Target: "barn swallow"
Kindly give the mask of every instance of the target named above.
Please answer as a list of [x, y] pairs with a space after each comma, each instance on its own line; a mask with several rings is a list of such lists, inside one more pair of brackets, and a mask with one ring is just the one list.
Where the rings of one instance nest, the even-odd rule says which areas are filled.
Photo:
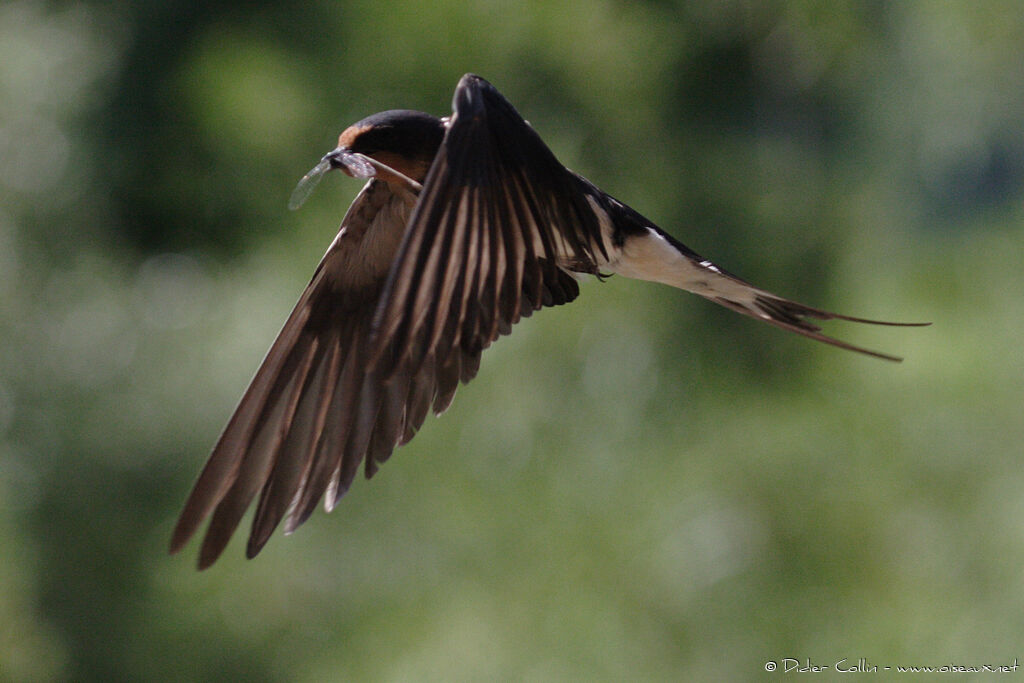
[[754, 287], [688, 248], [646, 218], [561, 164], [533, 129], [490, 83], [468, 73], [455, 88], [452, 115], [442, 118], [410, 110], [390, 110], [363, 119], [342, 132], [337, 146], [298, 184], [291, 204], [297, 208], [324, 174], [334, 168], [367, 181], [342, 220], [340, 229], [234, 412], [193, 489], [173, 533], [171, 552], [180, 550], [207, 516], [213, 514], [200, 550], [199, 568], [208, 568], [220, 555], [250, 504], [259, 495], [246, 555], [255, 557], [282, 520], [287, 534], [306, 521], [322, 498], [329, 512], [351, 485], [361, 463], [369, 479], [397, 447], [411, 440], [431, 409], [438, 415], [449, 407], [458, 385], [476, 376], [482, 351], [522, 318], [541, 308], [572, 302], [579, 294], [579, 274], [617, 274], [682, 288], [748, 316], [831, 345], [888, 360], [900, 359], [825, 336], [811, 320], [838, 319], [862, 323], [904, 325], [846, 316], [806, 306]]

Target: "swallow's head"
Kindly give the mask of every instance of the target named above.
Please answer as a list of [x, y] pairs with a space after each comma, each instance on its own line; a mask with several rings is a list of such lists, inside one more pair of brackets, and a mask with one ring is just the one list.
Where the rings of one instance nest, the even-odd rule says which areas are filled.
[[[369, 157], [417, 182], [422, 183], [444, 137], [445, 127], [441, 119], [422, 112], [407, 110], [391, 110], [372, 115], [348, 127], [339, 137], [338, 148], [331, 153], [337, 161], [331, 163], [351, 175], [361, 175], [355, 165], [346, 161], [354, 154]], [[391, 180], [378, 172], [378, 176], [385, 180]]]

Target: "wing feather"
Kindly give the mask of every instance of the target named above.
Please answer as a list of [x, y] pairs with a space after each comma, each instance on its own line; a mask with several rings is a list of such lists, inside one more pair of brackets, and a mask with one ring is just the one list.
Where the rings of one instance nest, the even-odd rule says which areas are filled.
[[406, 406], [406, 412], [403, 427], [403, 432], [400, 444], [403, 445], [412, 439], [425, 420], [436, 392], [436, 377], [433, 361], [429, 360], [413, 377]]
[[336, 379], [337, 345], [332, 334], [324, 338], [321, 344], [318, 340], [310, 368], [299, 395], [299, 400], [287, 432], [287, 438], [279, 445], [278, 454], [295, 454], [276, 458], [273, 468], [260, 494], [247, 550], [247, 555], [252, 558], [266, 542], [274, 529], [285, 515], [297, 491], [304, 481], [313, 458], [318, 434], [322, 431], [329, 395]]
[[316, 345], [315, 339], [307, 343], [297, 345], [279, 375], [271, 394], [260, 415], [252, 441], [246, 450], [244, 467], [240, 467], [231, 488], [223, 499], [218, 503], [200, 551], [200, 567], [208, 566], [217, 558], [229, 540], [247, 508], [259, 490], [265, 483], [276, 454], [289, 428], [300, 397], [301, 388], [308, 373]]
[[[555, 290], [567, 296], [576, 290], [564, 287], [565, 271], [568, 266], [596, 273], [595, 254], [604, 249], [597, 218], [578, 189], [576, 177], [563, 166], [505, 98], [482, 79], [466, 75], [457, 87], [450, 125], [426, 180], [387, 283], [375, 318], [370, 365], [386, 379], [399, 370], [415, 372], [429, 357], [437, 357], [443, 370], [437, 377], [449, 378], [460, 363], [459, 347], [478, 352], [510, 329], [526, 312], [565, 298], [551, 295]], [[442, 399], [434, 405], [447, 405], [450, 391], [438, 389]]]
[[370, 478], [377, 471], [379, 464], [385, 462], [399, 443], [403, 433], [403, 423], [409, 399], [410, 381], [406, 373], [395, 375], [392, 381], [384, 385], [378, 415], [370, 441], [364, 464], [366, 477]]

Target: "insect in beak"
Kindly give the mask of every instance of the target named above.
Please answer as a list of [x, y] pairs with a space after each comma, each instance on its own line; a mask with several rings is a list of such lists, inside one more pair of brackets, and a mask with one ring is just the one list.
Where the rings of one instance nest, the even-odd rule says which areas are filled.
[[345, 148], [339, 147], [325, 155], [316, 166], [312, 169], [300, 180], [292, 194], [288, 205], [290, 210], [297, 210], [310, 196], [325, 174], [331, 170], [340, 169], [348, 175], [357, 178], [367, 178], [374, 177], [376, 173], [374, 166], [370, 159], [361, 154], [353, 152]]

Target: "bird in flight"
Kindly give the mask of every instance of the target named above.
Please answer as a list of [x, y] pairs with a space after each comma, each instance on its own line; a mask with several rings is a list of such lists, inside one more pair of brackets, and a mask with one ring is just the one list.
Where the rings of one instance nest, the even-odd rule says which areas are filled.
[[290, 206], [297, 208], [329, 169], [368, 180], [342, 220], [340, 229], [252, 380], [196, 482], [173, 533], [170, 552], [178, 552], [212, 513], [199, 555], [199, 569], [209, 567], [222, 552], [250, 504], [259, 495], [246, 554], [254, 558], [282, 520], [287, 534], [308, 519], [322, 498], [328, 512], [348, 490], [361, 464], [368, 479], [397, 447], [411, 440], [431, 410], [438, 415], [449, 407], [458, 385], [476, 376], [482, 351], [521, 319], [544, 307], [569, 303], [579, 295], [578, 275], [611, 273], [685, 289], [745, 315], [834, 346], [893, 361], [898, 358], [825, 336], [812, 320], [839, 319], [862, 323], [902, 325], [835, 314], [787, 300], [747, 283], [686, 247], [647, 219], [564, 166], [501, 93], [481, 77], [467, 73], [455, 89], [452, 115], [441, 118], [417, 111], [393, 110], [375, 114], [345, 129], [334, 149], [298, 184]]

